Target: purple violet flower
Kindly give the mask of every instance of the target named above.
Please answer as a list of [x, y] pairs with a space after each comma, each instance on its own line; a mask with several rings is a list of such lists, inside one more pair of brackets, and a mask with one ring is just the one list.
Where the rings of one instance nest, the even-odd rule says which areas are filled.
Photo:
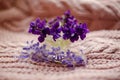
[[34, 35], [39, 35], [38, 40], [40, 41], [38, 42], [43, 42], [45, 40], [46, 36], [46, 35], [50, 35], [50, 30], [47, 26], [46, 28], [46, 20], [40, 20], [38, 17], [38, 20], [37, 18], [35, 22], [31, 22], [29, 30], [29, 33], [36, 34]]
[[53, 35], [53, 39], [55, 42], [57, 38], [58, 39], [60, 36], [61, 38], [60, 31], [61, 33], [61, 28], [59, 28], [60, 24], [59, 25], [59, 21], [56, 21], [52, 26], [52, 28], [50, 30], [51, 35]]
[[64, 39], [62, 40], [71, 40], [69, 41], [74, 42], [78, 40], [79, 40], [79, 37], [83, 41], [86, 36], [86, 35], [89, 31], [87, 27], [86, 23], [78, 23], [78, 22], [75, 17], [71, 15], [70, 11], [69, 10], [65, 12], [63, 16], [59, 17], [57, 17], [54, 19], [49, 21], [45, 20], [41, 20], [38, 18], [34, 21], [30, 23], [29, 31], [28, 32], [33, 34], [36, 35], [40, 35], [38, 36], [38, 40], [39, 42], [35, 43], [32, 42], [34, 41], [28, 42], [27, 41], [27, 46], [23, 47], [23, 51], [21, 53], [19, 57], [23, 59], [27, 59], [27, 58], [35, 62], [49, 62], [58, 63], [64, 65], [68, 67], [83, 66], [85, 65], [87, 61], [86, 60], [83, 56], [83, 54], [81, 55], [76, 55], [76, 53], [69, 50], [69, 49], [66, 51], [62, 51], [60, 47], [54, 48], [56, 47], [53, 47], [49, 49], [46, 48], [46, 45], [40, 45], [39, 43], [40, 41], [40, 43], [44, 42], [47, 35], [52, 36], [53, 41], [55, 41], [61, 37]]
[[[38, 39], [40, 43], [41, 42], [45, 42], [44, 41], [47, 35], [51, 35], [52, 36], [54, 41], [57, 41], [55, 40], [61, 37], [65, 40], [69, 40], [68, 39], [72, 42], [74, 42], [78, 40], [80, 38], [83, 40], [86, 36], [86, 35], [89, 31], [86, 24], [85, 23], [81, 23], [79, 24], [74, 16], [72, 16], [69, 10], [65, 12], [63, 17], [57, 17], [54, 19], [50, 21], [42, 20], [38, 19], [40, 18], [36, 19], [36, 21], [35, 22], [31, 22], [29, 30], [29, 33], [36, 34], [34, 35], [39, 35]], [[63, 34], [60, 33], [62, 32]]]

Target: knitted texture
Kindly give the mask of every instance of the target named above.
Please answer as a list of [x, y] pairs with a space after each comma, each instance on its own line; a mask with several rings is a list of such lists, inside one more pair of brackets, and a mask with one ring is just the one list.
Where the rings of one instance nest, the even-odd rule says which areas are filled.
[[0, 80], [120, 80], [120, 31], [112, 31], [114, 30], [106, 31], [105, 30], [99, 31], [95, 31], [88, 34], [86, 39], [84, 41], [80, 41], [80, 40], [75, 43], [71, 44], [69, 47], [74, 50], [81, 49], [83, 50], [86, 55], [88, 59], [88, 64], [84, 67], [77, 67], [73, 70], [63, 67], [62, 67], [59, 65], [53, 64], [39, 63], [39, 64], [31, 62], [32, 61], [19, 61], [17, 58], [13, 57], [19, 55], [22, 49], [22, 48], [27, 40], [35, 40], [36, 42], [37, 37], [26, 33], [20, 32], [12, 32], [5, 30], [1, 28], [0, 31]]
[[26, 30], [23, 28], [27, 25], [29, 25], [29, 22], [33, 20], [34, 18], [39, 17], [42, 19], [47, 18], [52, 18], [63, 14], [65, 10], [70, 10], [75, 17], [81, 22], [86, 22], [88, 25], [90, 30], [94, 30], [109, 29], [120, 29], [119, 24], [120, 26], [120, 0], [35, 0], [37, 1], [29, 0], [0, 0], [0, 25], [4, 26], [4, 27], [9, 29], [10, 30], [15, 31]]

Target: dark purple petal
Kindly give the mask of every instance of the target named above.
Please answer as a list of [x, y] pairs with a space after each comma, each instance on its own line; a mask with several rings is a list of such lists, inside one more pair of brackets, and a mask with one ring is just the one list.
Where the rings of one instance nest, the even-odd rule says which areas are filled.
[[59, 22], [56, 22], [53, 26], [52, 25], [53, 29], [57, 29], [59, 26]]
[[40, 23], [40, 18], [37, 18], [36, 20], [36, 24], [39, 23]]
[[70, 14], [70, 10], [67, 10], [64, 14], [64, 15], [69, 16]]
[[80, 38], [79, 37], [77, 34], [73, 34], [75, 35], [71, 37], [70, 40], [72, 42], [76, 41]]
[[45, 39], [45, 37], [43, 36], [39, 36], [38, 38], [39, 42], [43, 42]]
[[70, 35], [68, 34], [64, 34], [63, 37], [64, 40], [66, 40], [70, 38]]
[[50, 29], [48, 28], [44, 28], [46, 29], [43, 29], [42, 33], [45, 34], [50, 34]]
[[84, 39], [86, 36], [86, 34], [81, 34], [80, 36], [81, 40], [85, 40]]
[[30, 23], [29, 31], [27, 32], [32, 33], [33, 32], [35, 25], [35, 23], [33, 22]]
[[57, 39], [62, 36], [58, 35], [60, 34], [56, 34], [54, 35], [53, 36], [53, 40], [56, 41], [56, 39]]

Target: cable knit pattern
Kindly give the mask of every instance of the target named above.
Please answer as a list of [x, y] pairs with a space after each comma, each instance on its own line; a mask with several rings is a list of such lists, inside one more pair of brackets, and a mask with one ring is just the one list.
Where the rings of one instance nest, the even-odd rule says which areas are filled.
[[74, 50], [81, 49], [83, 50], [86, 55], [88, 59], [88, 64], [85, 66], [87, 67], [76, 67], [75, 70], [68, 69], [64, 67], [59, 66], [61, 65], [51, 64], [51, 65], [43, 63], [39, 63], [39, 64], [28, 61], [20, 61], [16, 58], [13, 56], [17, 56], [21, 52], [22, 48], [27, 40], [36, 40], [37, 37], [26, 33], [16, 32], [12, 32], [5, 30], [1, 28], [0, 33], [0, 80], [120, 80], [120, 31], [112, 31], [114, 30], [108, 31], [103, 30], [101, 31], [95, 31], [88, 34], [87, 38], [83, 41], [77, 41], [77, 42], [70, 45], [69, 47], [72, 49], [74, 48]]
[[19, 31], [23, 30], [24, 26], [29, 25], [29, 22], [33, 20], [34, 18], [39, 17], [42, 19], [45, 18], [52, 18], [56, 16], [62, 15], [64, 12], [65, 11], [69, 9], [76, 18], [81, 22], [86, 22], [88, 25], [90, 30], [112, 29], [120, 29], [120, 0], [35, 0], [37, 1], [29, 0], [0, 0], [0, 25], [1, 25], [9, 29], [10, 30], [15, 31]]

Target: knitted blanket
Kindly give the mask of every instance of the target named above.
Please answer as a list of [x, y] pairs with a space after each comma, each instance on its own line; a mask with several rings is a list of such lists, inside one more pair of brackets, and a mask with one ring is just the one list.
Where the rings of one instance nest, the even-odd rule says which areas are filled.
[[[120, 28], [120, 1], [118, 0], [35, 0], [37, 1], [31, 0], [0, 0], [0, 54], [0, 80], [120, 80], [120, 31], [118, 31]], [[39, 64], [28, 61], [19, 61], [15, 56], [19, 55], [21, 51], [23, 46], [25, 46], [25, 42], [28, 41], [35, 40], [36, 42], [37, 37], [31, 35], [24, 32], [17, 32], [19, 31], [23, 31], [27, 30], [28, 27], [24, 27], [29, 25], [30, 21], [34, 20], [34, 18], [39, 17], [43, 19], [44, 18], [52, 18], [55, 16], [62, 15], [64, 11], [70, 9], [73, 14], [74, 15], [75, 15], [80, 22], [85, 22], [87, 23], [90, 30], [95, 30], [108, 29], [106, 30], [90, 32], [87, 36], [87, 37], [84, 41], [80, 41], [80, 40], [75, 43], [71, 44], [69, 47], [74, 50], [82, 49], [87, 57], [88, 61], [88, 64], [84, 67], [77, 67], [73, 70], [54, 64], [50, 64], [40, 63]], [[114, 29], [119, 29], [117, 30], [112, 30]]]
[[39, 63], [39, 64], [28, 61], [19, 61], [17, 58], [13, 57], [19, 55], [21, 51], [23, 46], [24, 46], [26, 41], [32, 40], [36, 40], [38, 38], [35, 36], [33, 36], [24, 32], [13, 32], [5, 30], [1, 28], [0, 31], [0, 80], [120, 80], [120, 31], [115, 30], [105, 31], [106, 30], [90, 32], [84, 41], [80, 41], [80, 40], [75, 43], [74, 43], [69, 46], [72, 50], [74, 48], [75, 50], [80, 49], [82, 49], [86, 55], [88, 60], [88, 64], [84, 67], [76, 67], [74, 70], [59, 66], [55, 64], [51, 64], [51, 65], [44, 63]]

